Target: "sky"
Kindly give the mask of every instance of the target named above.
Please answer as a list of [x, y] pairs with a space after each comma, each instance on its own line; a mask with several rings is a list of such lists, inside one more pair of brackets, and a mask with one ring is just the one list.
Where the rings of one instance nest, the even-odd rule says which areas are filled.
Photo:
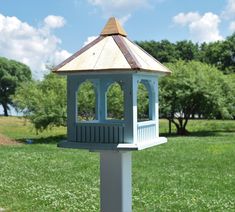
[[145, 40], [152, 40], [159, 41], [163, 39], [167, 39], [172, 42], [183, 40], [191, 40], [198, 43], [215, 41], [224, 39], [235, 31], [235, 0], [36, 0], [0, 0], [0, 56], [17, 60], [26, 64], [31, 68], [34, 79], [42, 79], [44, 75], [49, 72], [45, 69], [49, 65], [57, 65], [100, 34], [109, 17], [114, 16], [118, 18], [127, 32], [129, 39], [138, 41]]

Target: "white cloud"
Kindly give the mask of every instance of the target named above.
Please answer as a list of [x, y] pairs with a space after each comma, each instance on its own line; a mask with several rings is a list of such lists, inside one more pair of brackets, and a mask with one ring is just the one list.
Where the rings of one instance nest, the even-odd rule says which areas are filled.
[[120, 18], [119, 20], [121, 24], [122, 25], [123, 25], [128, 21], [131, 16], [131, 14], [127, 14], [127, 15]]
[[227, 0], [227, 4], [224, 10], [222, 11], [221, 16], [221, 17], [226, 19], [230, 19], [235, 17], [235, 0]]
[[118, 18], [122, 21], [123, 25], [131, 16], [131, 13], [136, 10], [139, 9], [147, 8], [152, 7], [153, 4], [155, 3], [159, 3], [165, 0], [86, 0], [92, 5], [98, 7], [101, 9], [105, 18], [112, 16], [114, 16]]
[[234, 21], [230, 23], [229, 28], [232, 32], [235, 32], [235, 21]]
[[98, 37], [99, 36], [92, 36], [88, 37], [86, 41], [83, 43], [83, 47], [90, 43]]
[[220, 40], [224, 39], [223, 38], [220, 34], [219, 29], [219, 24], [221, 20], [220, 20], [219, 16], [210, 12], [206, 13], [202, 15], [196, 12], [191, 12], [189, 13], [180, 13], [177, 15], [173, 17], [173, 22], [182, 26], [187, 26], [189, 30], [190, 34], [192, 40], [196, 42], [210, 42]]
[[[45, 25], [40, 28], [36, 28], [32, 26], [25, 22], [23, 22], [16, 17], [10, 17], [0, 14], [0, 55], [5, 57], [17, 60], [26, 64], [31, 68], [32, 72], [34, 78], [38, 79], [42, 79], [45, 73], [47, 73], [46, 66], [47, 64], [51, 64], [55, 65], [62, 61], [71, 55], [70, 53], [65, 50], [63, 50], [59, 47], [61, 40], [54, 35], [49, 28], [55, 28], [62, 27], [65, 23], [63, 17], [59, 18], [55, 16], [49, 16], [45, 18]], [[49, 17], [55, 17], [53, 18], [47, 18]]]
[[196, 21], [200, 19], [200, 17], [199, 13], [195, 12], [190, 12], [188, 13], [180, 13], [177, 15], [173, 17], [173, 22], [180, 25], [185, 26], [188, 24], [190, 24], [192, 22]]
[[134, 9], [139, 8], [145, 6], [147, 6], [149, 1], [147, 0], [128, 0], [130, 1], [122, 0], [88, 0], [88, 2], [95, 6], [99, 6], [105, 13], [122, 13], [128, 11], [128, 12], [133, 10]]
[[64, 26], [65, 24], [65, 19], [63, 17], [59, 16], [50, 15], [48, 16], [44, 19], [45, 26], [51, 28], [60, 28]]

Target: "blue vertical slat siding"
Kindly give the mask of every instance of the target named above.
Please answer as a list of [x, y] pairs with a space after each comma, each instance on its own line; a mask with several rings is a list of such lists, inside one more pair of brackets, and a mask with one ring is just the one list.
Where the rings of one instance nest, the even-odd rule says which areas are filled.
[[79, 123], [77, 126], [77, 132], [76, 139], [77, 137], [77, 142], [88, 143], [124, 143], [124, 128], [123, 124], [101, 124], [103, 125], [95, 124], [91, 124]]

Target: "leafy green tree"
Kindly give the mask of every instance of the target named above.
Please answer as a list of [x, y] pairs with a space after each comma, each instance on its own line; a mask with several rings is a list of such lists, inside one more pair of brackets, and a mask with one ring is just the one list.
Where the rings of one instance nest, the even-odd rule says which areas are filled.
[[65, 79], [54, 74], [50, 74], [44, 77], [46, 78], [42, 81], [33, 81], [29, 83], [24, 83], [17, 89], [13, 99], [14, 104], [17, 106], [18, 110], [22, 111], [26, 115], [27, 115], [34, 125], [37, 131], [42, 131], [48, 128], [55, 126], [66, 126], [66, 83]]
[[234, 35], [229, 36], [225, 41], [225, 46], [226, 54], [224, 58], [225, 63], [224, 65], [224, 69], [226, 73], [235, 73], [235, 33], [232, 34]]
[[172, 43], [167, 40], [163, 40], [159, 42], [153, 41], [145, 41], [135, 42], [140, 46], [146, 51], [158, 60], [163, 63], [172, 62], [176, 61], [178, 58], [178, 57], [175, 44]]
[[120, 84], [116, 82], [110, 85], [106, 94], [107, 96], [107, 114], [108, 118], [115, 119], [124, 119], [124, 93], [122, 89]]
[[226, 80], [226, 84], [222, 86], [223, 89], [226, 94], [226, 101], [227, 107], [228, 107], [230, 112], [233, 117], [234, 120], [235, 118], [235, 73], [231, 74], [225, 75]]
[[27, 82], [31, 80], [31, 71], [28, 66], [22, 63], [12, 60], [8, 60], [7, 58], [1, 57], [0, 58], [0, 104], [3, 107], [5, 116], [8, 116], [9, 105], [13, 105], [13, 103], [10, 96], [14, 94], [16, 89], [19, 84], [23, 82]]
[[216, 66], [220, 70], [225, 74], [234, 73], [235, 71], [235, 33], [223, 40], [224, 41], [219, 41], [208, 43], [196, 44], [191, 41], [184, 40], [176, 42], [177, 43], [172, 43], [167, 40], [158, 41], [143, 41], [135, 42], [139, 45], [146, 51], [162, 63], [175, 62], [178, 60], [183, 60], [188, 61], [195, 60], [199, 61]]
[[187, 60], [185, 61], [194, 60], [199, 60], [200, 50], [199, 45], [195, 44], [191, 41], [183, 40], [184, 41], [179, 41], [175, 43], [172, 43], [167, 40], [163, 40], [158, 42], [154, 41], [145, 41], [135, 42], [139, 45], [146, 51], [153, 56], [158, 60], [163, 63], [172, 62], [174, 62], [180, 59], [181, 60]]
[[185, 41], [180, 41], [176, 42], [176, 46], [175, 48], [177, 52], [178, 59], [187, 61], [194, 60], [198, 60], [199, 58], [199, 45], [197, 44], [195, 44], [191, 41], [183, 40]]
[[226, 40], [222, 41], [213, 42], [208, 44], [204, 43], [201, 46], [201, 61], [210, 64], [214, 65], [220, 70], [227, 74], [231, 73], [235, 73], [235, 32], [234, 34], [226, 38]]
[[233, 100], [234, 98], [234, 91], [231, 85], [223, 74], [214, 67], [200, 62], [193, 61], [187, 62], [183, 61], [179, 61], [175, 63], [168, 63], [167, 66], [173, 71], [171, 76], [162, 78], [160, 82], [160, 112], [176, 126], [177, 130], [177, 134], [184, 135], [188, 133], [186, 127], [189, 120], [193, 114], [202, 114], [204, 118], [213, 118], [220, 116], [223, 118], [232, 118], [234, 114], [234, 109], [235, 105]]
[[95, 88], [93, 84], [89, 81], [84, 81], [80, 86], [77, 93], [77, 98], [78, 116], [78, 120], [94, 120], [95, 118], [95, 113], [96, 99]]
[[138, 117], [138, 121], [144, 121], [149, 119], [149, 94], [147, 89], [143, 83], [139, 83], [138, 86], [137, 101]]

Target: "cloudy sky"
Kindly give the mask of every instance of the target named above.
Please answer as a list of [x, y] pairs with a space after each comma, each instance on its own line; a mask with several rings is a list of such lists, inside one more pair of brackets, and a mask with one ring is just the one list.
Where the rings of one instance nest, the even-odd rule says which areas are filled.
[[227, 36], [231, 35], [235, 30], [235, 0], [132, 0], [42, 0], [38, 1], [26, 0], [0, 0], [0, 56], [18, 60], [29, 65], [33, 73], [34, 78], [41, 79], [46, 72], [46, 66], [51, 64], [55, 65], [65, 59], [99, 34], [110, 16], [116, 16], [122, 23], [130, 39], [135, 40], [158, 40], [167, 39], [173, 42], [186, 39], [195, 42], [209, 42], [223, 39]]

